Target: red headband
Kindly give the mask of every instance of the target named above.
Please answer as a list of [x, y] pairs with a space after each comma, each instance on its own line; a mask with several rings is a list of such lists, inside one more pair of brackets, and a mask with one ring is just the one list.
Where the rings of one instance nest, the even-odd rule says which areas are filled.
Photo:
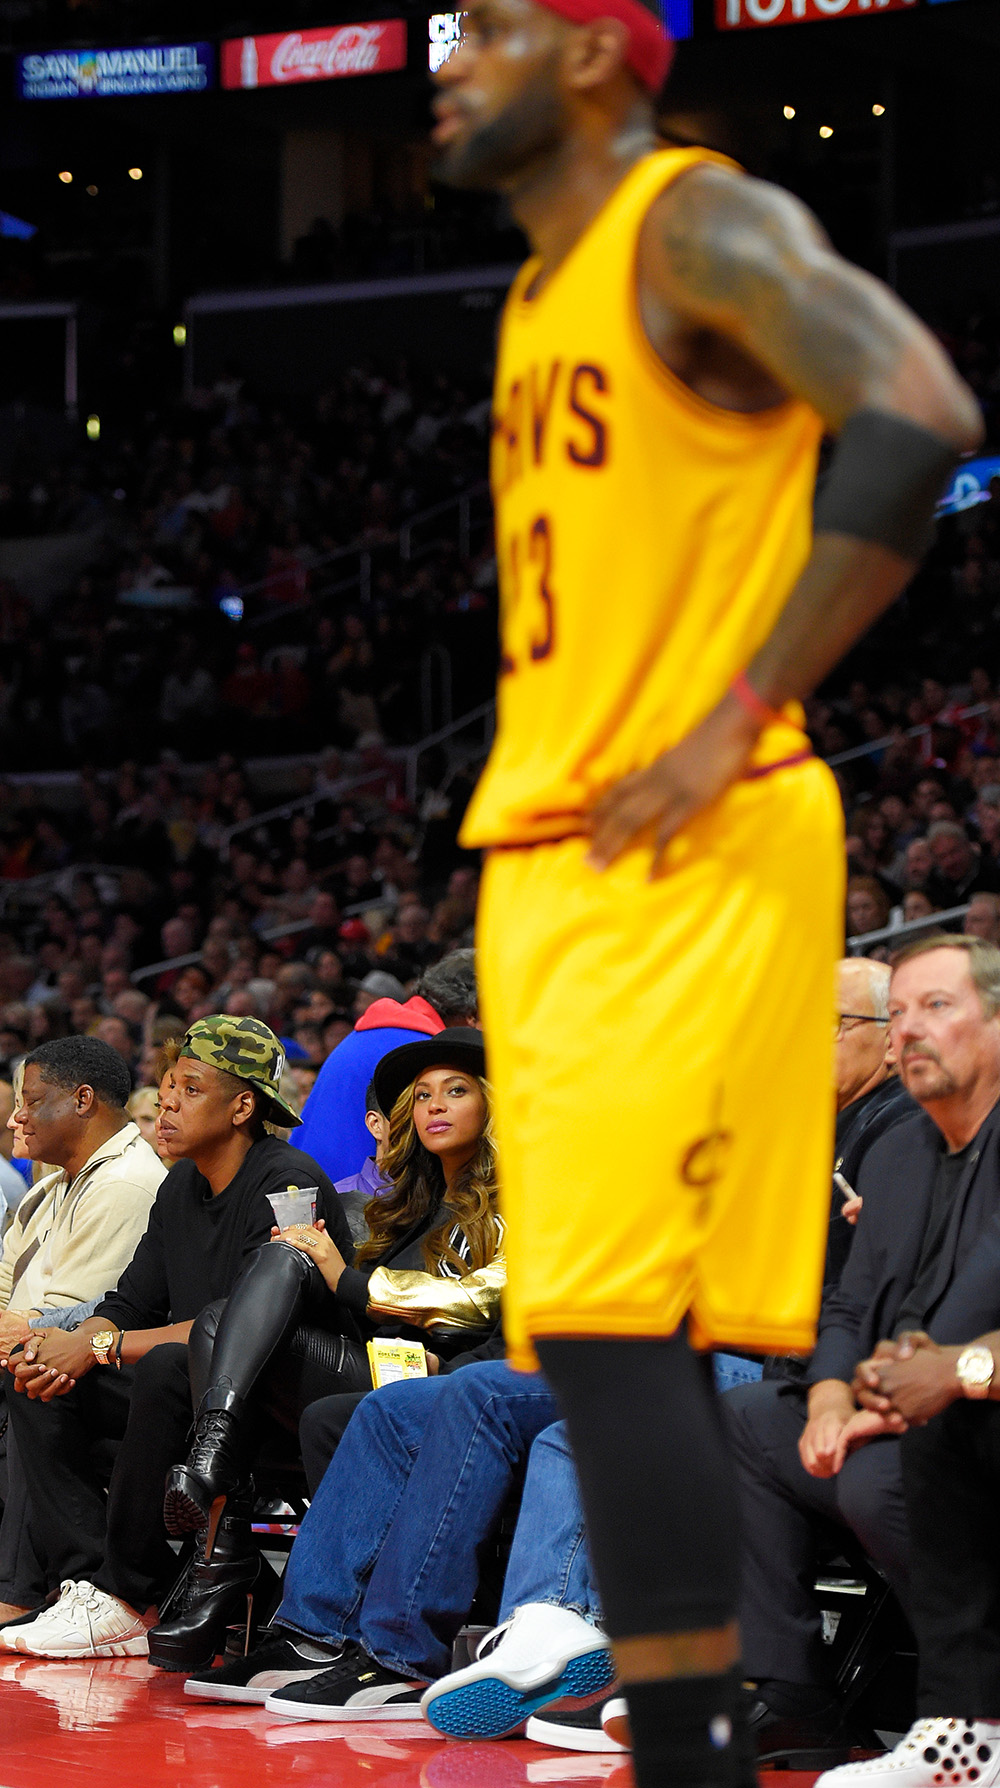
[[629, 30], [630, 41], [627, 59], [629, 65], [642, 83], [655, 93], [665, 80], [673, 58], [674, 44], [666, 27], [640, 0], [536, 0], [540, 4], [578, 25], [609, 17], [617, 19]]

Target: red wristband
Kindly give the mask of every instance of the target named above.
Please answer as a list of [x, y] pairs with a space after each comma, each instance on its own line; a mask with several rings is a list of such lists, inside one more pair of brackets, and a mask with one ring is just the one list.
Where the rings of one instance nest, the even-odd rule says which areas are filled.
[[781, 712], [773, 708], [757, 694], [749, 683], [745, 674], [741, 672], [734, 680], [731, 686], [731, 692], [750, 715], [763, 725], [785, 723], [785, 717]]

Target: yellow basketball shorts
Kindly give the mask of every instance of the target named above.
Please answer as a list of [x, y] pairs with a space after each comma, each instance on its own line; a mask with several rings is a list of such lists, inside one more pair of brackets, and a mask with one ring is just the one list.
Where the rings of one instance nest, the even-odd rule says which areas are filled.
[[843, 826], [836, 786], [824, 765], [811, 761], [738, 784], [672, 841], [664, 874], [650, 882], [648, 850], [633, 849], [603, 874], [587, 866], [585, 839], [492, 851], [485, 870], [477, 927], [481, 993], [497, 1128], [508, 1263], [505, 1320], [511, 1363], [528, 1371], [538, 1365], [531, 1342], [544, 1336], [667, 1336], [687, 1317], [689, 1337], [700, 1348], [738, 1346], [766, 1352], [808, 1352], [814, 1341], [830, 1195], [834, 1106], [832, 1065], [835, 964], [842, 948]]

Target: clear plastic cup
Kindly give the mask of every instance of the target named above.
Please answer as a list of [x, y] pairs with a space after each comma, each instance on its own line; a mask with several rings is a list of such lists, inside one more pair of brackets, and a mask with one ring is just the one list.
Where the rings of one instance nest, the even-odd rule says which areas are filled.
[[283, 1231], [295, 1225], [311, 1225], [315, 1222], [317, 1187], [289, 1187], [285, 1191], [267, 1195], [272, 1208], [276, 1225]]

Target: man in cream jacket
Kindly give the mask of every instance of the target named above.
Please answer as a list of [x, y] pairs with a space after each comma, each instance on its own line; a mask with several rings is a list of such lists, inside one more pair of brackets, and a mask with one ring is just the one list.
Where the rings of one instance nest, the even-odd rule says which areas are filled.
[[[96, 1299], [118, 1282], [146, 1228], [149, 1213], [166, 1169], [124, 1109], [131, 1090], [128, 1068], [116, 1051], [96, 1038], [72, 1037], [44, 1043], [25, 1059], [21, 1099], [16, 1116], [30, 1156], [56, 1167], [25, 1193], [4, 1239], [0, 1266], [0, 1360], [30, 1334], [30, 1321], [44, 1311], [65, 1310]], [[15, 1457], [8, 1455], [5, 1472], [0, 1465], [0, 1490], [5, 1500], [0, 1534], [0, 1613], [12, 1605], [4, 1597], [12, 1561], [28, 1542], [22, 1487]], [[6, 1424], [0, 1388], [0, 1429]]]

